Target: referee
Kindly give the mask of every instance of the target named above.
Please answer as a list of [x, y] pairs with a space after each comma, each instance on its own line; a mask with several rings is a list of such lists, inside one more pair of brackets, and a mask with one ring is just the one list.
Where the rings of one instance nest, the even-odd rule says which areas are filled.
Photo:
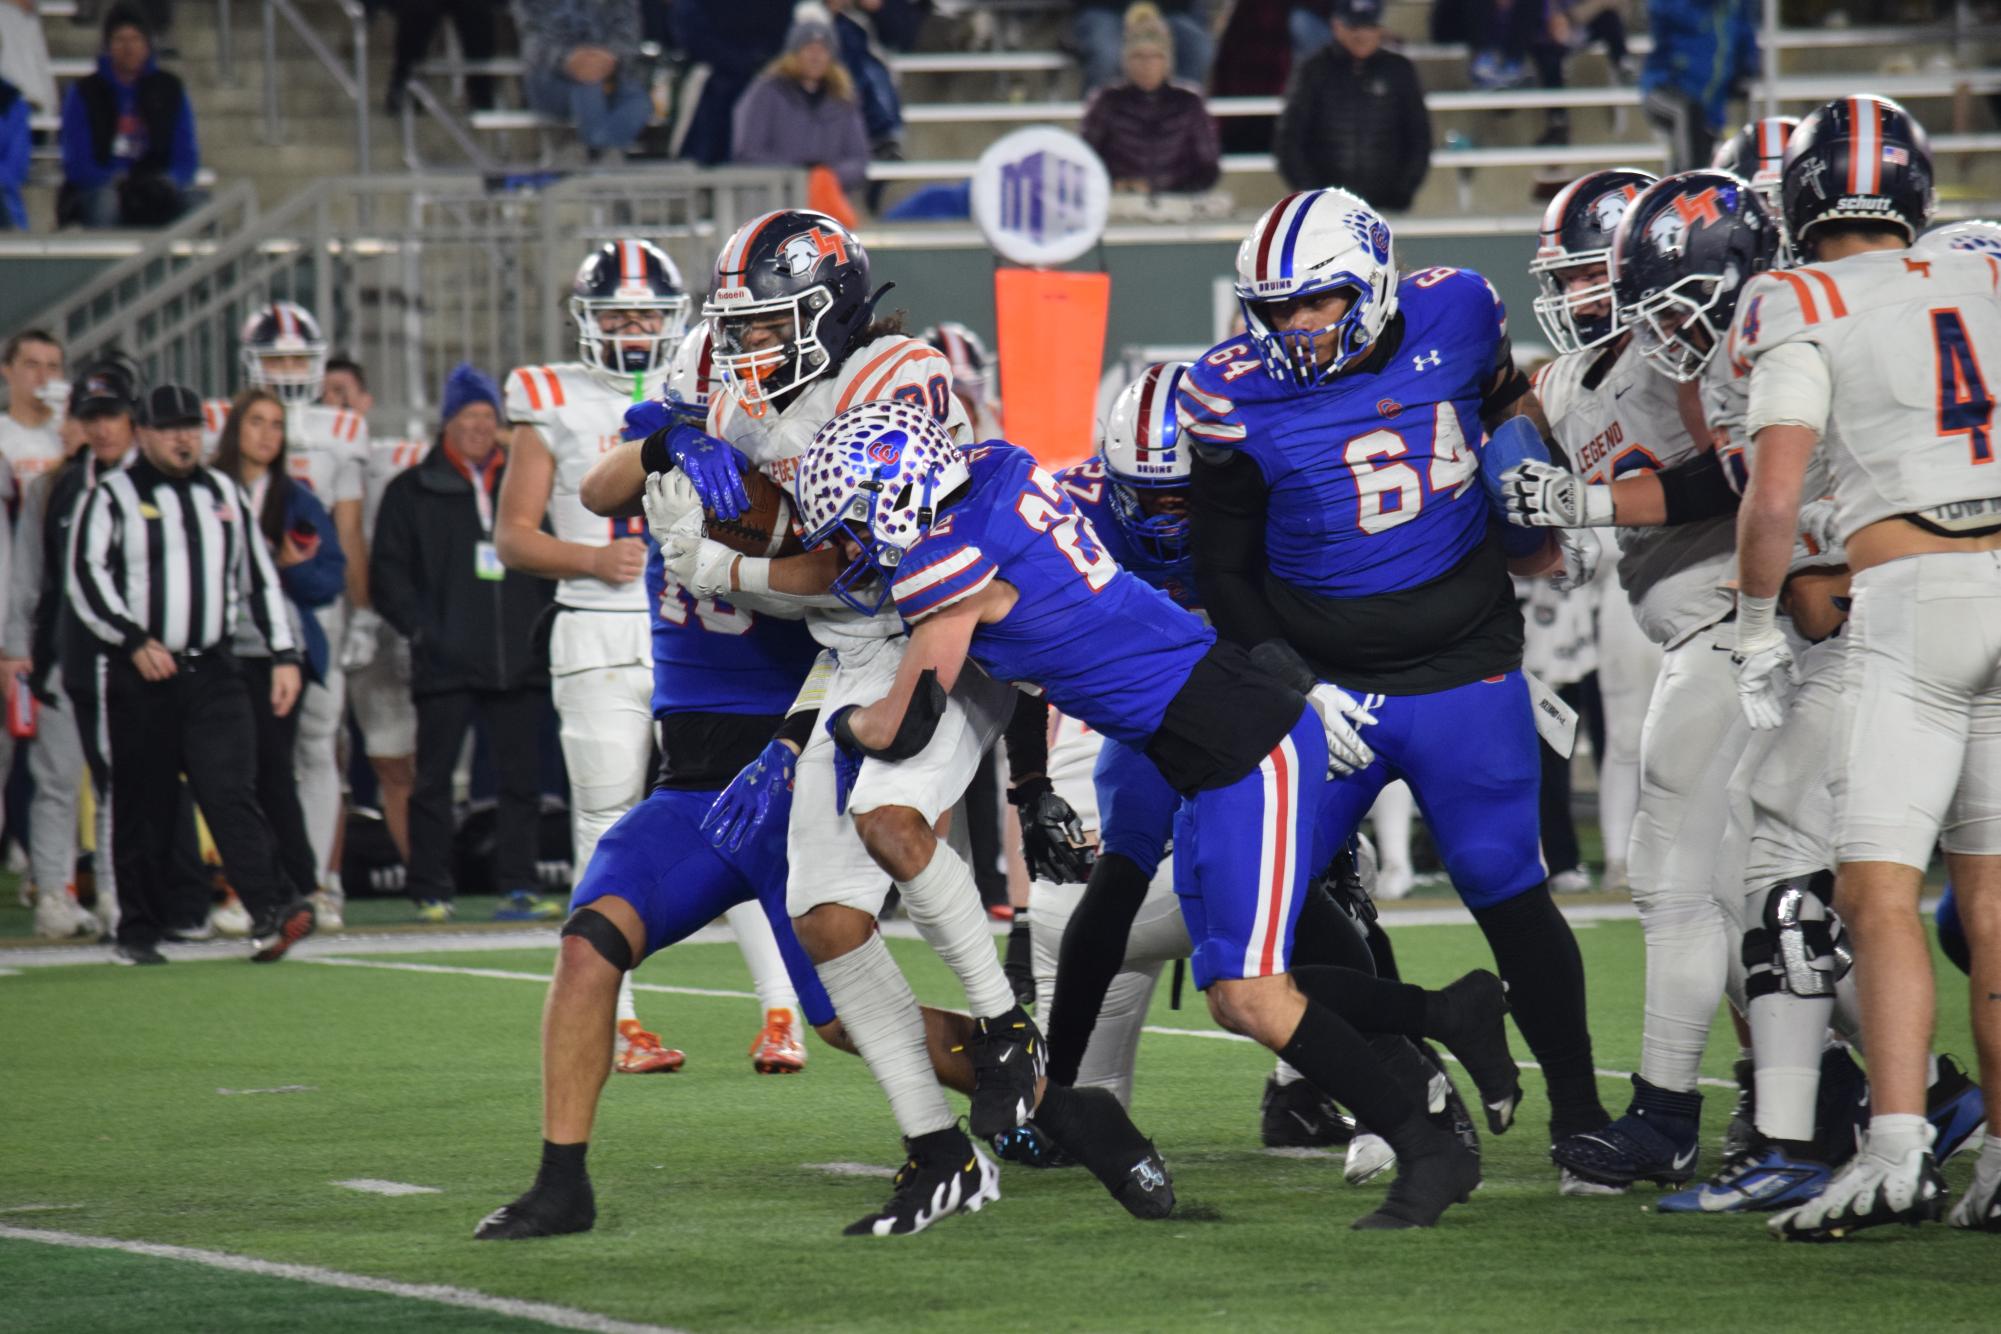
[[269, 824], [255, 801], [254, 722], [243, 674], [229, 647], [238, 616], [246, 608], [272, 651], [271, 709], [282, 717], [296, 704], [300, 688], [299, 653], [277, 577], [240, 487], [200, 462], [202, 410], [198, 395], [182, 385], [162, 384], [141, 399], [137, 457], [127, 469], [105, 473], [90, 493], [73, 535], [70, 606], [95, 641], [98, 689], [82, 723], [94, 730], [110, 766], [112, 853], [120, 915], [112, 961], [127, 964], [159, 964], [181, 774], [208, 823], [231, 883], [252, 915], [253, 960], [274, 962], [314, 927], [313, 909], [282, 880]]

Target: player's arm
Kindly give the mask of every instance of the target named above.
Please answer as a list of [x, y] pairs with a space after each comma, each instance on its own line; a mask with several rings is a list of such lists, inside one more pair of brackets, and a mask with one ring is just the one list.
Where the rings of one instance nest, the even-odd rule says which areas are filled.
[[346, 558], [345, 585], [350, 602], [355, 608], [367, 608], [370, 604], [367, 550], [363, 526], [363, 502], [359, 499], [340, 499], [331, 507], [334, 529], [341, 551]]
[[581, 480], [578, 496], [586, 509], [605, 518], [626, 518], [643, 516], [641, 503], [645, 488], [646, 470], [641, 458], [644, 441], [625, 441], [599, 457]]
[[845, 708], [835, 715], [832, 730], [836, 740], [870, 756], [897, 760], [918, 753], [929, 740], [943, 711], [945, 699], [963, 668], [987, 591], [927, 617], [911, 631], [905, 654], [888, 694], [868, 706]]
[[1197, 445], [1193, 452], [1190, 495], [1191, 549], [1195, 580], [1215, 629], [1224, 637], [1247, 647], [1286, 636], [1286, 627], [1264, 594], [1265, 541], [1269, 488], [1255, 462], [1234, 452]]
[[564, 541], [543, 529], [543, 520], [554, 483], [555, 461], [537, 426], [521, 422], [513, 428], [508, 461], [499, 496], [495, 535], [497, 552], [504, 565], [529, 574], [551, 579], [589, 577], [620, 587], [638, 577], [645, 564], [645, 544], [637, 538], [617, 538], [602, 546]]

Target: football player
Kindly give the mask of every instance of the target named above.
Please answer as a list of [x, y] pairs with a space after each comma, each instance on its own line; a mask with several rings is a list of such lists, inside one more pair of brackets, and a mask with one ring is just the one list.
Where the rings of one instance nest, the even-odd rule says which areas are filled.
[[[1540, 425], [1540, 406], [1513, 362], [1501, 301], [1480, 274], [1444, 267], [1398, 274], [1388, 224], [1360, 198], [1338, 189], [1290, 194], [1261, 216], [1238, 252], [1236, 288], [1249, 332], [1210, 351], [1185, 375], [1177, 400], [1182, 433], [1193, 444], [1192, 534], [1196, 579], [1220, 635], [1287, 663], [1288, 682], [1315, 701], [1343, 741], [1335, 747], [1346, 776], [1328, 786], [1319, 835], [1326, 850], [1345, 843], [1385, 782], [1407, 779], [1458, 891], [1488, 938], [1519, 1025], [1545, 1072], [1556, 1138], [1602, 1125], [1577, 942], [1551, 898], [1538, 844], [1539, 739], [1520, 663], [1523, 627], [1508, 572], [1543, 573], [1554, 563], [1555, 543], [1531, 540], [1512, 565], [1478, 474], [1481, 432], [1523, 415], [1522, 432]], [[1504, 1129], [1515, 1109], [1507, 1102], [1487, 1107], [1490, 1126]], [[1375, 1128], [1375, 1119], [1337, 1090], [1326, 1089]]]
[[[1039, 685], [1055, 706], [1142, 755], [1182, 798], [1175, 821], [1182, 909], [1194, 945], [1193, 972], [1218, 1022], [1277, 1051], [1321, 1087], [1360, 1085], [1371, 1119], [1396, 1146], [1403, 1171], [1380, 1208], [1355, 1223], [1368, 1229], [1430, 1226], [1479, 1182], [1478, 1158], [1409, 1101], [1341, 1013], [1368, 1010], [1374, 1028], [1445, 1040], [1468, 1065], [1490, 1102], [1516, 1096], [1516, 1069], [1505, 1051], [1500, 980], [1477, 972], [1435, 994], [1336, 968], [1312, 983], [1341, 993], [1335, 1006], [1304, 996], [1290, 979], [1292, 931], [1312, 878], [1313, 821], [1327, 769], [1328, 729], [1307, 702], [1158, 591], [1111, 561], [1060, 486], [1022, 449], [999, 440], [965, 454], [919, 406], [892, 402], [860, 405], [837, 416], [817, 435], [794, 482], [810, 544], [840, 551], [850, 586], [880, 584], [912, 627], [910, 645], [884, 695], [855, 697], [831, 709], [825, 729], [869, 756], [917, 743], [936, 726], [947, 691], [973, 661], [998, 678]], [[1082, 1097], [1052, 1084], [1045, 1108], [1067, 1100], [1066, 1119]], [[1121, 646], [1116, 655], [1093, 651], [1107, 637]]]
[[[1780, 192], [1785, 146], [1799, 122], [1795, 117], [1769, 116], [1748, 122], [1737, 133], [1718, 145], [1711, 168], [1734, 176], [1750, 184], [1772, 222], [1780, 231], [1782, 252], [1789, 252], [1790, 246], [1785, 242]], [[1791, 254], [1783, 253], [1774, 263], [1790, 267]]]
[[[331, 512], [347, 564], [349, 595], [314, 612], [331, 646], [342, 646], [350, 605], [366, 605], [367, 549], [363, 531], [364, 473], [371, 448], [366, 415], [325, 401], [330, 347], [312, 313], [291, 301], [275, 301], [254, 310], [242, 326], [240, 356], [246, 382], [275, 394], [287, 407], [287, 453], [295, 479], [308, 486]], [[345, 710], [345, 675], [336, 650], [319, 681], [308, 683], [301, 700], [295, 764], [300, 804], [316, 863], [319, 884], [312, 896], [321, 930], [341, 928], [344, 893], [333, 861], [341, 817], [343, 787], [336, 748]]]
[[[1871, 1119], [1863, 1148], [1816, 1198], [1773, 1217], [1769, 1229], [1782, 1238], [1828, 1240], [1881, 1224], [1938, 1218], [1946, 1202], [1927, 1111], [1926, 1078], [1935, 1001], [1928, 945], [1916, 908], [1934, 842], [1943, 846], [1973, 951], [1973, 997], [2001, 993], [1994, 906], [2001, 891], [2001, 812], [1992, 778], [2001, 768], [2001, 497], [1992, 478], [1994, 397], [1982, 368], [2001, 364], [2001, 259], [1980, 252], [1913, 255], [1908, 248], [1929, 222], [1935, 199], [1928, 140], [1916, 120], [1890, 100], [1857, 95], [1828, 103], [1803, 120], [1787, 147], [1783, 186], [1785, 218], [1806, 265], [1755, 279], [1740, 301], [1727, 353], [1751, 375], [1746, 431], [1756, 444], [1738, 528], [1739, 611], [1734, 644], [1739, 696], [1753, 726], [1774, 726], [1794, 657], [1775, 618], [1811, 459], [1823, 453], [1833, 480], [1834, 526], [1852, 571], [1842, 789], [1835, 827], [1835, 907], [1853, 937], [1871, 1087]], [[2001, 1228], [2001, 1140], [1989, 1139], [1952, 1223], [1969, 1228]], [[1973, 1019], [1990, 1106], [2001, 1089], [2001, 1007], [1975, 1000]]]
[[973, 439], [982, 440], [999, 436], [1001, 429], [1001, 404], [995, 389], [995, 366], [984, 342], [975, 331], [961, 323], [946, 321], [924, 330], [920, 337], [945, 355], [951, 369], [953, 391], [964, 407], [972, 424]]
[[1947, 250], [1989, 254], [2001, 257], [2001, 223], [1983, 219], [1974, 219], [1944, 225], [1924, 234], [1911, 248], [1921, 256]]
[[[573, 282], [569, 308], [577, 333], [577, 361], [516, 369], [507, 379], [507, 410], [513, 426], [508, 476], [499, 498], [495, 537], [500, 559], [511, 567], [557, 581], [556, 613], [548, 633], [552, 691], [571, 788], [573, 863], [579, 883], [603, 832], [645, 795], [654, 761], [653, 721], [690, 711], [692, 704], [660, 689], [651, 648], [661, 632], [653, 617], [689, 616], [677, 591], [652, 592], [642, 581], [650, 552], [643, 518], [603, 518], [584, 508], [577, 487], [601, 454], [619, 445], [625, 408], [661, 395], [684, 336], [690, 302], [678, 271], [666, 253], [647, 241], [630, 238], [606, 242], [582, 259]], [[754, 901], [733, 907], [728, 914], [763, 1008], [764, 1028], [752, 1045], [754, 1066], [765, 1073], [790, 1073], [804, 1067], [796, 998], [770, 928]], [[672, 1070], [681, 1065], [681, 1053], [663, 1047], [638, 1023], [628, 982], [620, 991], [617, 1070], [628, 1074]], [[723, 612], [724, 628], [699, 618], [701, 629], [733, 636], [737, 617]], [[681, 759], [686, 741], [668, 751], [670, 767]]]

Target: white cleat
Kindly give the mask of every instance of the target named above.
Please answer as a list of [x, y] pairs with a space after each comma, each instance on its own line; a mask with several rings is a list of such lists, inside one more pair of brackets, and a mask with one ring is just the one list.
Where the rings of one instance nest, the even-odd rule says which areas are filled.
[[96, 916], [76, 902], [66, 890], [36, 892], [34, 908], [34, 932], [37, 937], [48, 939], [94, 938], [102, 933], [102, 926]]
[[1383, 865], [1378, 868], [1375, 883], [1371, 891], [1371, 897], [1379, 901], [1396, 901], [1407, 897], [1416, 885], [1416, 878], [1413, 870], [1409, 864]]
[[1865, 1146], [1817, 1197], [1803, 1205], [1775, 1215], [1768, 1223], [1768, 1231], [1781, 1240], [1833, 1241], [1867, 1228], [1899, 1223], [1914, 1226], [1943, 1217], [1947, 1189], [1928, 1148], [1934, 1132], [1926, 1126], [1926, 1147], [1914, 1148], [1894, 1159], [1883, 1158]]
[[1395, 1154], [1390, 1145], [1382, 1137], [1367, 1131], [1361, 1131], [1350, 1141], [1346, 1151], [1343, 1172], [1348, 1183], [1357, 1186], [1363, 1185], [1375, 1179], [1395, 1164]]
[[1948, 1221], [1953, 1228], [2001, 1233], [2001, 1158], [1990, 1152], [1983, 1152], [1976, 1160], [1973, 1178], [1964, 1194], [1950, 1214]]
[[217, 934], [230, 937], [247, 937], [252, 931], [251, 915], [232, 891], [225, 902], [215, 907], [211, 912], [210, 921]]
[[344, 894], [337, 890], [324, 887], [308, 896], [315, 910], [319, 931], [338, 931], [344, 929]]

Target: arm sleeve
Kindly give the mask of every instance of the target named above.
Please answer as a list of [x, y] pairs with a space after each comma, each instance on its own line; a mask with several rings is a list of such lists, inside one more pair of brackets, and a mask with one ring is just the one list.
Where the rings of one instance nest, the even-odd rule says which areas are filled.
[[200, 167], [200, 159], [193, 108], [187, 94], [183, 90], [180, 112], [176, 122], [169, 160], [171, 177], [184, 189], [192, 187]]
[[298, 651], [281, 585], [261, 531], [252, 518], [254, 511], [247, 496], [236, 484], [225, 479], [221, 483], [236, 490], [235, 539], [241, 549], [240, 561], [236, 574], [240, 596], [244, 599], [257, 629], [276, 660], [297, 663]]
[[1005, 743], [1011, 786], [1027, 775], [1048, 775], [1050, 705], [1045, 696], [1018, 691], [1014, 711], [1005, 731]]
[[111, 562], [122, 541], [119, 509], [111, 497], [111, 486], [101, 484], [89, 494], [72, 536], [72, 599], [79, 618], [94, 636], [109, 646], [135, 649], [149, 638], [148, 632], [133, 617], [113, 576]]
[[1194, 453], [1191, 481], [1192, 548], [1195, 580], [1215, 628], [1222, 637], [1246, 646], [1285, 636], [1284, 625], [1264, 595], [1262, 577], [1266, 567], [1264, 538], [1269, 489], [1255, 464], [1249, 459], [1199, 448]]
[[1737, 489], [1732, 486], [1722, 460], [1714, 451], [1705, 451], [1697, 456], [1655, 474], [1662, 491], [1665, 525], [1672, 526], [1735, 514], [1742, 498]]

